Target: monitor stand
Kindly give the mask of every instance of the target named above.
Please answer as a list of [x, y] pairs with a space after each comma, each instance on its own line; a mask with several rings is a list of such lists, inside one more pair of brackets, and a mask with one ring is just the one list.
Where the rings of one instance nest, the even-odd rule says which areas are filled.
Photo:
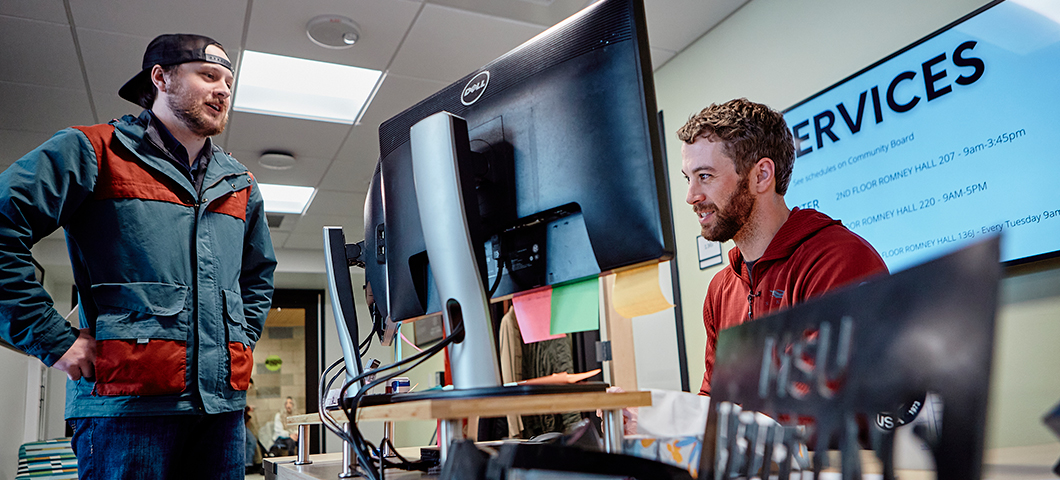
[[471, 153], [466, 121], [447, 112], [440, 112], [422, 120], [411, 127], [410, 136], [414, 180], [421, 223], [430, 265], [442, 304], [443, 328], [448, 338], [461, 324], [464, 331], [448, 349], [454, 387], [458, 390], [501, 387], [501, 381], [488, 300], [484, 286], [469, 220], [477, 229], [479, 218], [472, 174], [463, 166], [469, 164]]
[[[396, 395], [391, 397], [391, 401], [450, 399], [580, 392], [606, 390], [605, 384], [529, 385], [506, 387], [501, 385], [498, 359], [484, 278], [485, 262], [479, 263], [475, 235], [482, 226], [470, 165], [472, 153], [466, 123], [463, 119], [447, 112], [439, 112], [422, 120], [411, 127], [410, 136], [414, 181], [421, 224], [431, 269], [442, 304], [443, 327], [448, 338], [462, 324], [463, 330], [448, 348], [454, 389]], [[459, 420], [446, 419], [441, 422], [439, 431], [441, 458], [445, 460], [451, 440], [461, 438]]]

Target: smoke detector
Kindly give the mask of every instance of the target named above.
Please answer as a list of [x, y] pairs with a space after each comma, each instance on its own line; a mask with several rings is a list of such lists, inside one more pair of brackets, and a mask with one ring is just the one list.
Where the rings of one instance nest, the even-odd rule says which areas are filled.
[[267, 169], [276, 170], [287, 170], [292, 168], [296, 165], [296, 160], [294, 156], [286, 152], [268, 151], [263, 154], [259, 159], [259, 164]]
[[326, 48], [339, 49], [352, 47], [359, 39], [359, 26], [349, 18], [337, 15], [320, 15], [312, 19], [307, 23], [306, 30], [309, 39], [318, 45]]

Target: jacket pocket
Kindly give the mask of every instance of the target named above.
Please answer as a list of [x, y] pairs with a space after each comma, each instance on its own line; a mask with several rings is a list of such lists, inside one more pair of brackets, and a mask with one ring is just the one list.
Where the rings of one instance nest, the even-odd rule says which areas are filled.
[[239, 293], [228, 290], [222, 290], [224, 305], [224, 312], [227, 335], [230, 373], [229, 384], [235, 390], [244, 391], [248, 389], [253, 366], [253, 355], [249, 340], [246, 334], [246, 322], [243, 309], [242, 299]]
[[96, 325], [97, 354], [95, 364], [96, 380], [95, 393], [104, 396], [133, 395], [164, 395], [180, 393], [186, 389], [187, 338], [190, 310], [186, 306], [190, 287], [161, 283], [143, 283], [101, 284], [92, 286], [92, 295], [99, 309]]

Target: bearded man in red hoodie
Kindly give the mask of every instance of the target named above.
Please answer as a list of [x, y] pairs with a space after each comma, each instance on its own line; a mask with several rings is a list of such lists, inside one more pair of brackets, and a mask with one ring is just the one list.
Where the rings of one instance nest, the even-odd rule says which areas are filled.
[[729, 264], [716, 274], [708, 287], [703, 312], [707, 336], [704, 379], [699, 394], [709, 395], [718, 332], [874, 275], [887, 273], [887, 268], [879, 254], [869, 243], [843, 226], [841, 222], [813, 209], [788, 208], [784, 200], [794, 161], [793, 139], [781, 113], [746, 99], [735, 99], [719, 105], [713, 104], [692, 117], [677, 133], [682, 143], [682, 171], [688, 182], [687, 202], [697, 214], [704, 239], [722, 242], [732, 239], [736, 246], [728, 252]]

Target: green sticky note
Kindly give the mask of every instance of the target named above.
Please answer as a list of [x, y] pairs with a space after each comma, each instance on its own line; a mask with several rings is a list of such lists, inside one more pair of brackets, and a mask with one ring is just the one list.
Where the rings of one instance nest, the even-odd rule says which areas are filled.
[[586, 280], [562, 285], [554, 287], [552, 293], [552, 316], [550, 330], [550, 334], [562, 334], [599, 329], [599, 280], [597, 276]]

